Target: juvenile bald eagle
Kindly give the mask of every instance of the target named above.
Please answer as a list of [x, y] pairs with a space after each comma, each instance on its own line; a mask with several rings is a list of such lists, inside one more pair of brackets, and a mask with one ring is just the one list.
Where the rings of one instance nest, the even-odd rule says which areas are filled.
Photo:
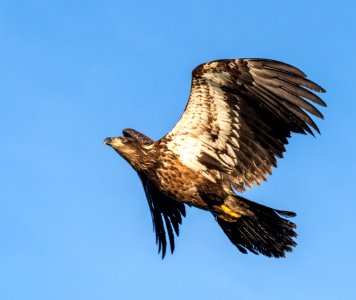
[[143, 184], [150, 209], [159, 249], [165, 257], [167, 244], [166, 231], [167, 231], [171, 252], [174, 252], [174, 233], [179, 236], [179, 227], [185, 214], [185, 204], [211, 212], [231, 242], [242, 252], [260, 253], [269, 257], [284, 257], [295, 245], [295, 225], [288, 218], [296, 216], [293, 212], [278, 210], [250, 201], [237, 194], [265, 180], [267, 174], [271, 174], [272, 167], [276, 167], [276, 158], [281, 158], [292, 132], [304, 134], [320, 131], [309, 114], [323, 119], [322, 115], [310, 102], [323, 106], [327, 106], [317, 95], [310, 91], [325, 92], [323, 88], [308, 79], [302, 71], [290, 65], [276, 61], [264, 59], [226, 59], [211, 62], [200, 65], [193, 70], [190, 98], [182, 116], [171, 132], [156, 141], [132, 129], [124, 129], [122, 137], [106, 138], [104, 142], [118, 152], [137, 172]]

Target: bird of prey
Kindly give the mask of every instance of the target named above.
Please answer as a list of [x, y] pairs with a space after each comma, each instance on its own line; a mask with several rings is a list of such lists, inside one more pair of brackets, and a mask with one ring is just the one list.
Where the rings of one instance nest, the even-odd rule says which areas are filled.
[[123, 136], [107, 138], [103, 142], [110, 146], [128, 162], [138, 174], [142, 182], [151, 213], [158, 246], [158, 252], [162, 251], [162, 258], [166, 255], [167, 237], [173, 254], [175, 235], [179, 236], [179, 227], [185, 214], [185, 205], [192, 206], [211, 212], [219, 225], [230, 240], [242, 253], [262, 254], [268, 257], [284, 257], [296, 244], [295, 224], [289, 220], [295, 213], [268, 207], [251, 201], [241, 196], [245, 189], [260, 184], [277, 164], [276, 159], [281, 158], [291, 133], [310, 134], [320, 131], [310, 116], [324, 118], [312, 103], [327, 106], [314, 92], [326, 92], [323, 88], [308, 79], [302, 71], [286, 63], [265, 59], [224, 59], [201, 64], [193, 70], [190, 97], [181, 118], [172, 130], [159, 140], [155, 141], [133, 129], [123, 129]]

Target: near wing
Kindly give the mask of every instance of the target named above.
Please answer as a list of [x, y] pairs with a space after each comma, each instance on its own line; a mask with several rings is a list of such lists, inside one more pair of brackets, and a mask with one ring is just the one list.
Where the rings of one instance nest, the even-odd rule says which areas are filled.
[[175, 152], [189, 166], [198, 168], [204, 173], [209, 173], [208, 170], [215, 169], [221, 177], [228, 178], [235, 188], [241, 191], [266, 179], [266, 175], [271, 173], [271, 167], [276, 165], [276, 157], [282, 157], [291, 132], [314, 134], [312, 129], [319, 131], [318, 127], [311, 118], [310, 114], [323, 119], [322, 114], [310, 103], [313, 102], [322, 106], [327, 106], [317, 95], [310, 91], [325, 92], [323, 88], [308, 79], [302, 71], [290, 65], [277, 61], [261, 59], [238, 59], [236, 60], [221, 60], [203, 64], [194, 69], [193, 74], [190, 98], [181, 118], [172, 131], [163, 138], [167, 143], [169, 149]]
[[174, 200], [170, 198], [162, 193], [146, 178], [141, 174], [139, 174], [141, 180], [143, 184], [150, 210], [155, 233], [156, 235], [156, 242], [159, 248], [158, 252], [162, 252], [162, 259], [165, 257], [167, 244], [166, 234], [166, 230], [167, 230], [171, 251], [172, 254], [175, 248], [174, 239], [174, 232], [179, 237], [179, 226], [182, 222], [182, 216], [185, 217], [185, 207], [183, 203]]

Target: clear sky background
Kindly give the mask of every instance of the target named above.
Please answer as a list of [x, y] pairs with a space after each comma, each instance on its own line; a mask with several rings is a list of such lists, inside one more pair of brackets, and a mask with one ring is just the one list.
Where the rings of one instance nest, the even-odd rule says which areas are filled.
[[[356, 101], [356, 1], [229, 1], [225, 0], [215, 1], [10, 1], [2, 0], [0, 4], [0, 163], [0, 300], [144, 299], [355, 299], [356, 203], [355, 199]], [[127, 163], [102, 143], [105, 137], [121, 134], [122, 128], [133, 127], [157, 140], [171, 129], [183, 111], [189, 94], [191, 71], [198, 64], [215, 58], [261, 57], [281, 60], [299, 67], [328, 91], [323, 97], [329, 106], [323, 110], [325, 121], [317, 120], [323, 135], [315, 137], [294, 136], [283, 159], [268, 182], [248, 192], [245, 196], [273, 207], [298, 212], [298, 247], [284, 259], [272, 259], [239, 253], [225, 236], [210, 214], [193, 208], [188, 209], [174, 255], [168, 255], [163, 262], [157, 253], [149, 210], [139, 178]]]

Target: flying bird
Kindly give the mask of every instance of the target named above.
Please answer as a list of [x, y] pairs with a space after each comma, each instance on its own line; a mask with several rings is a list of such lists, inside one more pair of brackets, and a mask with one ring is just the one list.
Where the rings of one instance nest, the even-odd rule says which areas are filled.
[[158, 249], [164, 259], [168, 241], [172, 254], [175, 246], [175, 235], [179, 236], [179, 228], [186, 213], [185, 206], [193, 206], [210, 212], [229, 239], [242, 253], [250, 252], [271, 257], [284, 257], [296, 244], [295, 224], [289, 220], [296, 213], [272, 208], [251, 201], [241, 196], [246, 189], [261, 183], [277, 164], [277, 158], [282, 158], [291, 133], [312, 134], [320, 131], [311, 116], [324, 117], [314, 105], [326, 106], [325, 102], [313, 92], [326, 92], [323, 88], [308, 79], [302, 71], [286, 63], [265, 59], [224, 59], [201, 64], [193, 70], [190, 97], [181, 118], [172, 130], [163, 137], [156, 141], [133, 129], [123, 129], [123, 136], [107, 138], [103, 142], [110, 146], [134, 168], [142, 182], [152, 217]]

